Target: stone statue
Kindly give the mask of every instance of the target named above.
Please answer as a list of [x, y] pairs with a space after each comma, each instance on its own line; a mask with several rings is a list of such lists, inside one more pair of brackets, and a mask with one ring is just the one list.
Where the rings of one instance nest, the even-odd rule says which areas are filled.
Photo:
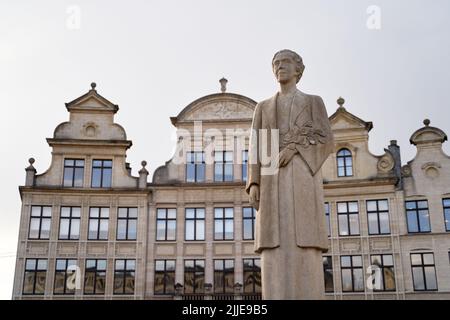
[[[321, 167], [333, 148], [333, 138], [327, 113], [321, 97], [303, 93], [297, 89], [296, 85], [299, 81], [305, 68], [301, 57], [295, 52], [283, 49], [275, 54], [272, 61], [273, 71], [280, 85], [280, 90], [271, 98], [257, 104], [253, 116], [248, 165], [248, 176], [246, 188], [251, 204], [256, 210], [255, 251], [261, 254], [262, 299], [324, 299], [324, 285], [322, 253], [328, 250], [327, 230], [325, 218]], [[275, 160], [276, 170], [266, 170], [274, 164], [268, 164], [261, 162], [264, 150]], [[278, 145], [274, 142], [274, 138], [278, 138]]]

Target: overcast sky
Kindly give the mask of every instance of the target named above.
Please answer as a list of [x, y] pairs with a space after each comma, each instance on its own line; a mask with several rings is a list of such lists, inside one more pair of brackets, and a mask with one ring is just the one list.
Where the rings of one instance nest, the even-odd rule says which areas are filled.
[[[224, 76], [229, 80], [228, 91], [241, 94], [258, 101], [274, 94], [278, 87], [270, 69], [273, 53], [284, 48], [292, 49], [303, 56], [306, 69], [299, 86], [302, 91], [322, 96], [330, 115], [337, 109], [336, 99], [340, 96], [346, 99], [345, 107], [360, 118], [375, 123], [370, 138], [370, 148], [373, 154], [381, 154], [391, 139], [397, 139], [401, 147], [403, 164], [415, 157], [415, 147], [409, 144], [409, 136], [421, 126], [424, 118], [431, 118], [431, 125], [450, 133], [449, 101], [450, 53], [450, 0], [397, 0], [249, 1], [235, 0], [147, 1], [16, 1], [2, 0], [0, 4], [0, 97], [2, 146], [0, 150], [0, 298], [11, 298], [21, 201], [17, 187], [24, 184], [27, 159], [32, 156], [36, 159], [35, 167], [40, 174], [49, 167], [51, 154], [45, 138], [52, 137], [54, 128], [69, 118], [64, 104], [87, 92], [94, 80], [99, 93], [120, 107], [116, 120], [127, 130], [128, 139], [134, 141], [127, 158], [136, 176], [142, 159], [147, 160], [150, 172], [170, 158], [174, 143], [171, 139], [174, 129], [169, 120], [192, 101], [202, 96], [220, 91], [219, 79]], [[450, 154], [448, 142], [443, 149]]]

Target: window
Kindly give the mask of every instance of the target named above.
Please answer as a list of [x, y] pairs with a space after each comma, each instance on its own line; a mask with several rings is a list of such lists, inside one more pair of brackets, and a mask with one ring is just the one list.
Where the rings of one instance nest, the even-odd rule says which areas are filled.
[[352, 156], [351, 152], [347, 149], [342, 149], [338, 151], [337, 156], [337, 163], [338, 177], [344, 177], [353, 176], [352, 160]]
[[84, 160], [78, 159], [65, 159], [64, 164], [63, 187], [83, 187], [84, 167]]
[[333, 270], [332, 263], [332, 257], [330, 256], [324, 256], [323, 259], [324, 280], [325, 284], [325, 292], [334, 292]]
[[443, 199], [443, 205], [444, 215], [445, 225], [446, 231], [450, 231], [450, 199]]
[[233, 240], [234, 236], [234, 212], [233, 208], [214, 208], [214, 240]]
[[330, 205], [327, 201], [324, 205], [326, 220], [327, 223], [328, 237], [332, 236], [331, 235], [331, 231], [330, 218]]
[[112, 173], [112, 160], [93, 160], [92, 171], [92, 180], [91, 187], [109, 188], [111, 187]]
[[214, 177], [214, 181], [233, 181], [233, 151], [215, 151]]
[[185, 218], [185, 240], [205, 240], [205, 208], [186, 208], [185, 213], [186, 217]]
[[108, 240], [108, 232], [109, 212], [109, 208], [105, 208], [91, 207], [89, 217], [89, 223], [88, 240]]
[[49, 239], [50, 235], [51, 219], [51, 206], [32, 206], [31, 210], [31, 214], [29, 232], [29, 239]]
[[214, 293], [234, 293], [234, 260], [214, 260]]
[[341, 266], [342, 284], [342, 288], [343, 292], [360, 292], [364, 291], [364, 283], [362, 261], [362, 256], [341, 256]]
[[114, 286], [114, 294], [134, 294], [135, 286], [135, 260], [125, 260], [121, 259], [115, 261]]
[[176, 213], [177, 215], [176, 209], [157, 208], [157, 214], [156, 229], [157, 227], [156, 236], [156, 241], [172, 241], [176, 240]]
[[184, 281], [184, 293], [204, 293], [204, 289], [205, 267], [205, 260], [185, 260]]
[[339, 229], [339, 236], [347, 236], [358, 235], [360, 234], [359, 227], [359, 221], [358, 202], [354, 201], [355, 202], [337, 202]]
[[98, 259], [86, 259], [86, 265], [84, 287], [84, 294], [105, 294], [106, 273], [106, 269], [107, 261]]
[[261, 293], [261, 272], [260, 259], [243, 259], [244, 282], [244, 293]]
[[422, 200], [418, 201], [406, 201], [406, 208], [408, 231], [410, 233], [421, 233], [430, 232], [431, 230], [429, 215], [428, 208], [428, 204], [427, 200]]
[[204, 182], [205, 180], [205, 167], [204, 152], [187, 152], [186, 180], [188, 182]]
[[415, 291], [434, 291], [438, 290], [437, 283], [435, 267], [434, 258], [434, 253], [418, 253], [416, 254], [411, 254], [411, 261], [413, 281]]
[[[383, 255], [371, 255], [371, 262], [372, 266], [375, 266], [379, 268], [379, 273], [375, 273], [375, 279], [374, 291], [395, 291], [396, 287], [395, 280], [395, 274], [394, 269], [393, 256], [389, 254]], [[379, 281], [377, 281], [377, 275], [380, 275]]]
[[136, 240], [137, 236], [137, 224], [138, 208], [119, 208], [118, 211], [117, 237], [117, 240]]
[[244, 207], [243, 210], [243, 239], [246, 240], [254, 240], [255, 226], [256, 210], [252, 207]]
[[155, 260], [155, 269], [154, 292], [156, 294], [174, 294], [175, 290], [175, 260]]
[[43, 295], [45, 291], [46, 276], [47, 270], [47, 259], [26, 259], [23, 289], [23, 295]]
[[59, 294], [63, 295], [66, 294], [70, 295], [75, 293], [77, 272], [78, 268], [77, 264], [77, 260], [71, 259], [56, 259], [55, 275], [54, 286], [54, 294]]
[[247, 181], [247, 179], [248, 171], [247, 173], [248, 167], [248, 151], [246, 150], [245, 149], [242, 153], [242, 181]]
[[80, 233], [80, 225], [81, 207], [61, 207], [61, 211], [59, 231], [59, 240], [78, 240]]
[[370, 200], [366, 202], [368, 218], [369, 235], [390, 234], [389, 213], [388, 200]]

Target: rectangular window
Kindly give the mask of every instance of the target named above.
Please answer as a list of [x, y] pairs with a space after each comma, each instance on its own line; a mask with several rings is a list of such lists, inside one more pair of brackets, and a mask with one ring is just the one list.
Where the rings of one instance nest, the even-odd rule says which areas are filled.
[[51, 211], [52, 207], [48, 206], [31, 206], [31, 214], [30, 221], [29, 232], [28, 239], [49, 239], [50, 235], [51, 219]]
[[407, 218], [408, 232], [411, 233], [426, 233], [431, 231], [430, 221], [428, 208], [428, 204], [427, 200], [421, 200], [417, 201], [416, 200], [412, 201], [405, 201]]
[[87, 259], [86, 262], [85, 276], [84, 287], [84, 294], [105, 294], [106, 270], [107, 260], [101, 259]]
[[233, 181], [233, 151], [215, 151], [214, 177], [214, 181]]
[[245, 149], [242, 153], [242, 181], [246, 182], [247, 181], [248, 169], [248, 151], [246, 150]]
[[330, 256], [324, 256], [323, 259], [324, 280], [325, 284], [325, 292], [334, 292], [333, 270], [332, 263], [332, 257]]
[[234, 240], [234, 212], [233, 208], [214, 208], [214, 240]]
[[253, 207], [244, 207], [243, 210], [243, 239], [246, 240], [254, 240], [255, 229], [255, 225], [256, 211]]
[[205, 260], [185, 260], [184, 271], [184, 293], [204, 293], [205, 264]]
[[448, 199], [443, 199], [443, 203], [444, 217], [446, 231], [450, 231], [450, 198]]
[[357, 200], [352, 202], [338, 202], [337, 207], [339, 231], [339, 236], [351, 236], [360, 234], [359, 225], [359, 217], [358, 204]]
[[109, 213], [109, 208], [90, 207], [89, 223], [88, 240], [108, 240], [108, 235]]
[[324, 205], [326, 221], [327, 223], [328, 237], [332, 236], [331, 235], [331, 231], [330, 218], [330, 205], [327, 201]]
[[261, 293], [261, 270], [260, 259], [243, 259], [244, 284], [244, 293]]
[[383, 200], [370, 200], [366, 201], [366, 205], [368, 218], [369, 236], [370, 235], [390, 234], [389, 210], [388, 200], [387, 199]]
[[64, 164], [63, 187], [83, 187], [84, 169], [84, 164], [85, 166], [84, 160], [80, 159], [65, 159]]
[[75, 294], [77, 279], [76, 280], [78, 267], [77, 264], [77, 260], [73, 259], [56, 259], [55, 275], [54, 286], [54, 295], [71, 295]]
[[137, 225], [138, 209], [131, 207], [129, 208], [118, 208], [117, 233], [117, 240], [137, 240]]
[[26, 259], [25, 266], [24, 280], [23, 289], [23, 295], [43, 295], [45, 292], [45, 288], [47, 268], [47, 259]]
[[176, 241], [176, 217], [177, 213], [176, 209], [168, 208], [157, 208], [156, 233], [156, 241]]
[[364, 282], [362, 260], [362, 256], [341, 256], [341, 268], [342, 284], [342, 288], [343, 292], [364, 292]]
[[185, 240], [196, 240], [200, 241], [205, 240], [205, 208], [185, 208]]
[[112, 179], [112, 160], [93, 160], [92, 165], [92, 179], [91, 186], [93, 187], [106, 188], [110, 188], [112, 184], [111, 185]]
[[234, 260], [228, 259], [230, 260], [224, 260], [214, 260], [214, 293], [234, 293]]
[[135, 288], [135, 267], [136, 261], [130, 259], [126, 260], [122, 259], [115, 260], [114, 286], [114, 294], [134, 294]]
[[416, 254], [411, 254], [411, 262], [413, 281], [415, 291], [434, 291], [438, 290], [437, 283], [434, 258], [434, 253], [418, 253]]
[[187, 183], [188, 182], [204, 182], [205, 180], [205, 165], [204, 152], [187, 152], [186, 178]]
[[59, 230], [59, 240], [78, 240], [80, 235], [80, 227], [81, 207], [61, 207], [60, 223]]
[[[375, 272], [374, 283], [374, 291], [395, 291], [396, 288], [394, 267], [393, 256], [389, 254], [383, 255], [372, 255], [371, 258], [372, 272]], [[379, 274], [380, 278], [378, 280], [377, 277]], [[379, 273], [378, 271], [376, 268], [379, 268]]]
[[155, 272], [154, 289], [154, 293], [163, 295], [164, 294], [174, 294], [175, 290], [175, 260], [155, 260]]

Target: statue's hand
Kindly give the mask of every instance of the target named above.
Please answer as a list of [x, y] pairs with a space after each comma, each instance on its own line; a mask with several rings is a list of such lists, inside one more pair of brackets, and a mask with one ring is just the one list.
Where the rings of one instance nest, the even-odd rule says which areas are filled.
[[278, 163], [279, 167], [282, 167], [287, 165], [290, 161], [297, 151], [295, 148], [290, 148], [286, 147], [280, 152], [279, 157], [279, 161]]
[[255, 184], [252, 184], [249, 191], [249, 201], [252, 206], [258, 210], [259, 208], [259, 201], [260, 195], [259, 186]]

